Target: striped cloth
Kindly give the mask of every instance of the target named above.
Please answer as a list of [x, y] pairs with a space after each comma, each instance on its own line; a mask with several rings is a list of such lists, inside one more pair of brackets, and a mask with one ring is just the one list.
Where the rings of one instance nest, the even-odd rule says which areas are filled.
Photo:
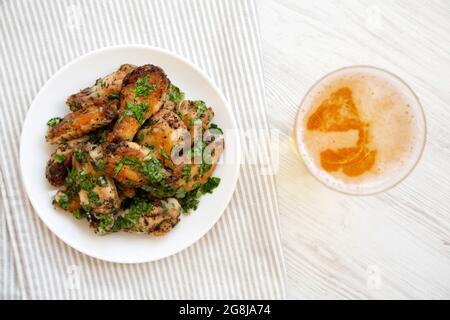
[[[284, 270], [279, 235], [278, 212], [273, 177], [262, 174], [263, 164], [243, 164], [237, 189], [229, 206], [221, 219], [209, 233], [194, 245], [180, 253], [157, 262], [133, 265], [113, 264], [88, 257], [70, 248], [52, 234], [33, 211], [21, 184], [19, 166], [19, 139], [22, 123], [33, 98], [49, 77], [68, 62], [92, 50], [106, 46], [131, 43], [152, 45], [165, 48], [186, 57], [208, 73], [224, 93], [233, 107], [240, 129], [255, 129], [269, 131], [265, 111], [258, 23], [255, 3], [251, 0], [214, 1], [196, 0], [121, 1], [117, 0], [78, 1], [0, 0], [0, 89], [0, 170], [1, 212], [0, 255], [0, 299], [93, 299], [97, 298], [144, 299], [284, 298]], [[254, 139], [251, 134], [249, 139], [242, 139], [243, 150], [247, 150]], [[265, 144], [262, 153], [268, 155]]]

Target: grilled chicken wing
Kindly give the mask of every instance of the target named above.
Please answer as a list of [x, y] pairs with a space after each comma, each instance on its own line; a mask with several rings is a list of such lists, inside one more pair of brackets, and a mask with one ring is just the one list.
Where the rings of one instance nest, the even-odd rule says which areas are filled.
[[149, 148], [145, 147], [133, 142], [124, 141], [117, 143], [110, 143], [105, 146], [105, 157], [104, 157], [106, 164], [105, 169], [105, 173], [117, 180], [122, 186], [129, 187], [138, 187], [151, 184], [155, 182], [154, 179], [164, 179], [168, 174], [161, 164], [156, 158]]
[[58, 190], [55, 196], [53, 201], [53, 205], [58, 207], [64, 210], [69, 212], [74, 213], [75, 211], [82, 210], [82, 206], [81, 206], [79, 197], [77, 192], [75, 193], [69, 192], [65, 189], [61, 190]]
[[63, 142], [81, 137], [99, 128], [107, 125], [115, 119], [117, 115], [117, 100], [115, 101], [109, 101], [107, 104], [99, 106], [92, 104], [82, 109], [67, 115], [58, 123], [49, 129], [45, 140], [51, 144], [58, 144]]
[[122, 86], [122, 82], [126, 75], [132, 71], [136, 67], [129, 64], [124, 64], [116, 71], [103, 78], [98, 79], [92, 87], [85, 88], [78, 93], [72, 95], [67, 99], [66, 103], [69, 107], [71, 111], [76, 111], [81, 109], [88, 105], [94, 104], [97, 105], [101, 105], [105, 104], [112, 99], [117, 99]]
[[60, 144], [52, 155], [47, 163], [46, 170], [46, 178], [50, 184], [57, 187], [62, 186], [67, 175], [67, 171], [72, 163], [73, 149], [81, 147], [81, 145], [87, 141], [88, 137], [84, 137], [77, 139], [73, 140]]
[[78, 195], [81, 205], [95, 215], [98, 216], [104, 215], [113, 212], [119, 208], [121, 203], [115, 184], [112, 178], [102, 174], [104, 170], [98, 169], [98, 162], [102, 159], [103, 155], [102, 147], [88, 143], [80, 150], [76, 150], [73, 152], [79, 152], [73, 158], [73, 167], [77, 169], [80, 188]]
[[151, 125], [147, 128], [141, 129], [137, 135], [137, 142], [148, 147], [153, 149], [156, 156], [167, 166], [173, 168], [183, 163], [183, 149], [187, 150], [190, 146], [190, 140], [189, 133], [185, 125], [178, 115], [174, 112], [175, 104], [171, 102], [166, 102], [162, 108], [150, 119]]
[[191, 191], [197, 186], [205, 183], [214, 171], [221, 155], [224, 149], [224, 143], [223, 136], [219, 135], [214, 135], [214, 140], [210, 141], [207, 139], [204, 140], [206, 145], [202, 152], [201, 161], [197, 162], [194, 158], [189, 161], [185, 159], [186, 164], [176, 167], [172, 174], [171, 178], [167, 180], [170, 181], [170, 187], [175, 190], [182, 188], [187, 192]]
[[170, 198], [165, 200], [156, 200], [150, 212], [142, 215], [138, 220], [135, 226], [136, 232], [141, 232], [158, 236], [162, 236], [171, 231], [178, 223], [180, 219], [181, 207], [177, 200], [174, 198]]
[[119, 118], [115, 124], [112, 132], [108, 137], [108, 142], [131, 141], [142, 124], [150, 117], [159, 110], [164, 102], [169, 88], [170, 82], [162, 69], [153, 65], [145, 65], [135, 69], [134, 71], [127, 75], [123, 81], [120, 98]]
[[185, 100], [178, 104], [175, 109], [180, 116], [190, 133], [192, 144], [198, 136], [202, 134], [198, 129], [200, 123], [202, 128], [203, 132], [208, 128], [211, 121], [214, 116], [214, 113], [211, 107], [207, 107], [203, 101], [198, 100], [198, 101]]

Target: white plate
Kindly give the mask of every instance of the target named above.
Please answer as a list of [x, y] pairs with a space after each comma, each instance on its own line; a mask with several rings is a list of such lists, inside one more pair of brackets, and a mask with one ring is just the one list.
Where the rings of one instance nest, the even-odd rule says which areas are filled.
[[[21, 139], [20, 158], [23, 183], [34, 208], [43, 221], [59, 238], [72, 247], [90, 256], [111, 262], [134, 263], [154, 261], [174, 254], [188, 247], [208, 232], [219, 219], [231, 198], [236, 185], [239, 172], [240, 148], [236, 134], [227, 134], [231, 131], [237, 132], [236, 123], [230, 107], [223, 95], [207, 76], [191, 63], [180, 57], [161, 49], [147, 46], [120, 46], [100, 49], [79, 58], [59, 70], [42, 88], [31, 105], [24, 123]], [[151, 63], [162, 67], [172, 82], [186, 93], [186, 98], [203, 100], [214, 108], [215, 116], [213, 121], [225, 130], [225, 150], [214, 174], [222, 179], [219, 187], [210, 195], [203, 196], [198, 209], [189, 216], [182, 216], [181, 220], [174, 230], [164, 237], [158, 237], [120, 232], [104, 236], [97, 236], [85, 221], [78, 221], [68, 213], [53, 208], [52, 199], [56, 189], [49, 185], [45, 177], [45, 165], [53, 149], [45, 142], [46, 122], [54, 116], [62, 116], [70, 111], [64, 102], [67, 96], [94, 83], [96, 79], [114, 71], [123, 63], [139, 65]]]

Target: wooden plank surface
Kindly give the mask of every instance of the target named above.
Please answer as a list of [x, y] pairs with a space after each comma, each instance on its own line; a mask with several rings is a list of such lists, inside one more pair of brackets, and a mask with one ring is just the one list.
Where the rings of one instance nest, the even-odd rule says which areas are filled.
[[[259, 0], [258, 5], [260, 22], [268, 112], [272, 128], [280, 131], [279, 169], [276, 176], [287, 277], [288, 298], [450, 298], [450, 1], [398, 1], [331, 1]], [[402, 184], [387, 192], [375, 196], [355, 197], [344, 195], [328, 190], [313, 179], [300, 160], [296, 158], [290, 147], [290, 135], [297, 108], [307, 89], [325, 73], [344, 66], [357, 64], [368, 64], [388, 69], [403, 78], [416, 92], [424, 106], [428, 128], [427, 143], [424, 154], [417, 168]]]

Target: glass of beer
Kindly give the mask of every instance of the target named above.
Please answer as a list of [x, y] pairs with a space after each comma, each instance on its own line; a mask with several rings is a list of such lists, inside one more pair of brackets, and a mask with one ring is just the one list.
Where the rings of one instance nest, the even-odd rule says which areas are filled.
[[368, 66], [352, 66], [340, 69], [324, 76], [308, 91], [300, 105], [293, 132], [296, 149], [311, 174], [329, 188], [345, 193], [357, 195], [367, 195], [384, 191], [400, 183], [415, 167], [423, 152], [426, 136], [426, 125], [423, 110], [418, 98], [409, 86], [397, 76], [385, 70]]

